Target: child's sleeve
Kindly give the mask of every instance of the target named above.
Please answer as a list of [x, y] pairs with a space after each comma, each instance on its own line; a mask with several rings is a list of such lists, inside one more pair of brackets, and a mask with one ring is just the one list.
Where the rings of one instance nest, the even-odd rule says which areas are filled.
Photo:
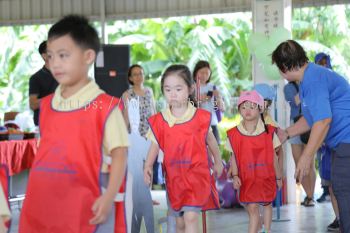
[[127, 147], [131, 144], [129, 144], [128, 135], [125, 123], [122, 115], [119, 109], [120, 108], [115, 107], [112, 111], [108, 117], [106, 122], [104, 136], [103, 143], [103, 147], [105, 154], [110, 154], [112, 150], [118, 147]]
[[8, 207], [8, 203], [7, 203], [1, 184], [0, 186], [0, 217], [3, 219], [0, 219], [0, 221], [3, 220], [7, 221], [6, 220], [10, 219], [11, 213], [10, 215], [10, 211]]
[[274, 149], [275, 149], [280, 146], [281, 146], [281, 143], [276, 133], [274, 133], [273, 136], [273, 143]]

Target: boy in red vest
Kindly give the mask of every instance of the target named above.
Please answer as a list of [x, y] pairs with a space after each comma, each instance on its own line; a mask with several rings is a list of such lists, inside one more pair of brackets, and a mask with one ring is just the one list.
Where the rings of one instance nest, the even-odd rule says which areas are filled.
[[[41, 100], [40, 124], [41, 142], [30, 173], [27, 191], [20, 219], [19, 233], [82, 233], [113, 232], [114, 224], [109, 221], [115, 219], [112, 215], [114, 199], [124, 177], [126, 165], [126, 152], [128, 144], [127, 130], [118, 106], [118, 99], [105, 94], [88, 75], [89, 66], [95, 61], [96, 54], [100, 47], [98, 36], [96, 31], [84, 17], [71, 15], [65, 17], [51, 27], [48, 34], [47, 52], [50, 69], [59, 84], [54, 94], [47, 96]], [[112, 157], [109, 180], [100, 176], [103, 151]], [[105, 186], [102, 190], [101, 186]]]

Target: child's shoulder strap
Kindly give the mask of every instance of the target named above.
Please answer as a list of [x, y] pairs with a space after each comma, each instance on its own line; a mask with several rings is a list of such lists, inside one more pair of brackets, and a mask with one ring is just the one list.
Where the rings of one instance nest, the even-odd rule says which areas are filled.
[[273, 136], [276, 132], [277, 134], [277, 127], [276, 127], [272, 125], [268, 124], [267, 126], [269, 131], [269, 134], [272, 135], [272, 139], [273, 137]]
[[234, 127], [230, 129], [226, 132], [227, 136], [229, 136], [237, 132], [238, 132], [238, 128], [239, 127], [235, 126]]
[[275, 126], [271, 124], [267, 124], [270, 130], [271, 128], [274, 132], [275, 129], [276, 131], [278, 127]]

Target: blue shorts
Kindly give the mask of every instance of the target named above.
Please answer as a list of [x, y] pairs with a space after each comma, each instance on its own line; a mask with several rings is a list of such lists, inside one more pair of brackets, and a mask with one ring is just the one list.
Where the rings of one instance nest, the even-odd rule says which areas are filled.
[[183, 217], [184, 213], [187, 212], [192, 211], [190, 212], [195, 212], [200, 213], [202, 209], [201, 207], [189, 206], [184, 206], [179, 210], [178, 211], [174, 210], [171, 206], [168, 197], [167, 200], [169, 214], [170, 216], [179, 217]]
[[[293, 137], [288, 140], [289, 143], [292, 144], [302, 145], [304, 144], [301, 140], [299, 135], [294, 137]], [[294, 122], [292, 119], [290, 122], [290, 126], [294, 124]]]

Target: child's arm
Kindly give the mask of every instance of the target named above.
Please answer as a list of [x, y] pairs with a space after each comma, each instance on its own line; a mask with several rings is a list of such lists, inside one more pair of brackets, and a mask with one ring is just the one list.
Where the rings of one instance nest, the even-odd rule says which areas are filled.
[[110, 173], [109, 180], [106, 192], [101, 195], [95, 202], [92, 207], [92, 209], [94, 216], [90, 221], [90, 224], [99, 224], [105, 221], [109, 213], [113, 203], [116, 195], [120, 187], [125, 175], [127, 158], [127, 147], [117, 147], [111, 151], [111, 156], [112, 160], [110, 169]]
[[232, 152], [231, 160], [231, 164], [230, 168], [231, 172], [231, 176], [233, 177], [233, 183], [234, 189], [238, 190], [239, 189], [241, 185], [241, 181], [238, 174], [238, 167], [236, 161], [235, 155]]
[[146, 184], [151, 185], [152, 179], [153, 169], [153, 165], [156, 159], [159, 152], [159, 145], [153, 142], [152, 143], [148, 152], [147, 158], [144, 167], [144, 180]]
[[278, 158], [276, 152], [274, 154], [274, 166], [276, 177], [277, 185], [278, 189], [281, 189], [282, 185], [282, 179], [281, 168], [280, 170], [279, 165]]
[[222, 163], [220, 151], [216, 140], [214, 135], [213, 135], [212, 131], [209, 131], [208, 134], [207, 139], [207, 143], [210, 151], [214, 158], [214, 170], [216, 173], [217, 177], [220, 177], [222, 173], [223, 169], [223, 165]]
[[283, 177], [283, 166], [284, 160], [283, 162], [284, 158], [284, 151], [282, 145], [277, 148], [276, 149], [277, 156], [278, 160], [278, 164], [281, 176], [282, 179]]
[[[274, 152], [274, 166], [276, 177], [277, 185], [279, 189], [282, 187], [283, 165], [283, 149], [279, 138], [277, 134], [278, 133], [274, 133], [273, 138], [273, 145], [275, 149]], [[277, 132], [278, 130], [280, 128], [277, 128]]]

